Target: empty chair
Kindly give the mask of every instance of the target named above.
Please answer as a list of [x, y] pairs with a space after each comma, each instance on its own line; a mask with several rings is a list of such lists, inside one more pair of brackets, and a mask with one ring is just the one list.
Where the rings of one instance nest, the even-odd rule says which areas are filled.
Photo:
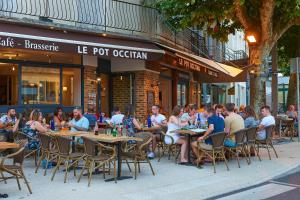
[[259, 159], [261, 162], [261, 159], [259, 153], [256, 148], [256, 141], [257, 127], [251, 127], [253, 128], [248, 128], [246, 131], [246, 142], [245, 142], [247, 146], [247, 151], [248, 155], [249, 163], [251, 163], [251, 149]]
[[259, 151], [259, 149], [262, 148], [266, 148], [268, 152], [269, 158], [271, 161], [270, 149], [268, 148], [272, 148], [275, 154], [276, 158], [278, 158], [278, 155], [273, 145], [272, 138], [272, 134], [275, 127], [275, 125], [270, 125], [272, 126], [265, 127], [266, 133], [266, 139], [262, 140], [256, 140], [257, 148], [258, 153]]

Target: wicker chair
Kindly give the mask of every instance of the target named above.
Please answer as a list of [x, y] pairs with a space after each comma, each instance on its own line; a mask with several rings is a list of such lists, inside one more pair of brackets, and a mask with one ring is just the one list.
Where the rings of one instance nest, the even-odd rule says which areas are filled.
[[144, 141], [140, 142], [137, 142], [134, 150], [132, 151], [126, 152], [122, 152], [121, 154], [122, 160], [124, 160], [129, 163], [134, 163], [135, 173], [135, 180], [137, 176], [137, 167], [139, 172], [140, 172], [140, 163], [148, 163], [151, 169], [153, 175], [155, 175], [153, 168], [149, 159], [148, 158], [147, 153], [148, 147], [150, 143], [152, 140], [152, 133], [148, 132], [141, 132], [136, 135], [137, 138], [140, 138]]
[[[180, 153], [180, 145], [179, 145], [175, 143], [174, 144], [174, 140], [171, 136], [167, 135], [166, 134], [167, 130], [167, 126], [163, 126], [161, 130], [162, 138], [162, 139], [158, 144], [158, 162], [160, 162], [162, 156], [163, 157], [167, 151], [168, 155], [168, 160], [170, 160], [171, 155], [175, 156], [175, 161], [176, 163]], [[166, 136], [167, 137], [172, 141], [171, 144], [165, 144], [164, 140], [165, 140]]]
[[272, 148], [275, 154], [276, 158], [278, 158], [278, 155], [273, 145], [272, 138], [272, 134], [275, 127], [275, 125], [270, 125], [272, 126], [265, 127], [266, 135], [266, 139], [262, 140], [256, 140], [257, 148], [258, 153], [259, 151], [259, 149], [262, 148], [266, 148], [268, 152], [269, 158], [271, 161], [271, 157], [269, 148]]
[[106, 171], [105, 170], [105, 166], [106, 164], [110, 165], [110, 162], [113, 162], [114, 172], [114, 178], [116, 183], [116, 152], [115, 148], [108, 146], [107, 146], [85, 137], [82, 137], [84, 143], [85, 155], [84, 157], [85, 163], [78, 178], [78, 182], [79, 182], [82, 176], [84, 171], [87, 170], [88, 174], [88, 185], [89, 187], [92, 179], [92, 172], [97, 169], [102, 168], [103, 171], [102, 171], [104, 179], [105, 179], [105, 175]]
[[227, 147], [224, 149], [229, 150], [227, 151], [231, 153], [230, 154], [235, 156], [238, 164], [239, 169], [240, 168], [239, 155], [239, 153], [241, 153], [246, 156], [246, 160], [249, 166], [250, 162], [248, 160], [246, 152], [246, 146], [245, 142], [246, 134], [246, 129], [242, 129], [234, 133], [236, 145], [233, 147]]
[[72, 139], [71, 139], [64, 137], [59, 136], [55, 136], [54, 138], [55, 144], [56, 145], [58, 149], [58, 154], [57, 152], [58, 159], [57, 164], [53, 172], [51, 179], [52, 182], [54, 178], [56, 173], [62, 162], [64, 162], [65, 166], [65, 171], [64, 182], [65, 184], [67, 179], [68, 173], [68, 171], [70, 167], [73, 167], [74, 171], [74, 176], [76, 176], [76, 169], [78, 165], [79, 161], [83, 159], [84, 155], [83, 153], [70, 153], [71, 151], [71, 145]]
[[291, 120], [282, 120], [282, 122], [284, 125], [285, 126], [284, 133], [286, 137], [290, 137], [290, 141], [293, 141], [293, 136], [294, 138], [297, 134], [297, 132], [295, 128], [295, 119]]
[[[224, 141], [226, 136], [226, 132], [218, 132], [220, 133], [215, 133], [208, 136], [209, 137], [212, 139], [212, 143], [211, 148], [201, 148], [200, 142], [198, 142], [198, 150], [202, 152], [212, 160], [212, 162], [214, 169], [214, 173], [216, 173], [216, 159], [223, 159], [225, 163], [227, 170], [229, 170], [227, 161], [225, 156], [224, 149]], [[197, 167], [199, 164], [200, 163], [197, 163]]]
[[46, 161], [46, 166], [44, 170], [44, 175], [45, 177], [46, 173], [48, 167], [48, 163], [54, 160], [58, 157], [58, 150], [54, 148], [52, 148], [51, 144], [53, 144], [53, 137], [47, 134], [45, 134], [39, 133], [38, 135], [40, 142], [40, 154], [41, 154], [36, 167], [35, 173], [37, 173], [38, 170], [43, 159], [47, 160]]
[[256, 139], [257, 131], [257, 127], [254, 127], [246, 129], [246, 140], [245, 145], [246, 143], [247, 148], [249, 163], [250, 165], [251, 161], [251, 148], [255, 153], [255, 155], [259, 158], [260, 162], [261, 160], [259, 153], [256, 148]]
[[[24, 173], [23, 168], [23, 163], [25, 156], [25, 147], [27, 143], [28, 142], [20, 140], [16, 142], [20, 145], [20, 148], [14, 153], [8, 155], [0, 160], [0, 170], [2, 177], [3, 180], [4, 178], [5, 183], [8, 178], [16, 178], [19, 190], [21, 190], [21, 187], [19, 179], [24, 179], [24, 181], [31, 195], [32, 193], [32, 191]], [[5, 161], [8, 159], [13, 159], [13, 164], [5, 164]], [[4, 177], [3, 172], [1, 171], [6, 172], [12, 175], [12, 177]]]

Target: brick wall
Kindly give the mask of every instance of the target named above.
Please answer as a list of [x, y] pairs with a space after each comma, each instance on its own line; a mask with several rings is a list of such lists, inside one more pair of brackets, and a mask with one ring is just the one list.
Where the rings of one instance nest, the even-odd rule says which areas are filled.
[[128, 76], [122, 76], [122, 81], [120, 76], [114, 76], [116, 77], [112, 77], [112, 99], [114, 108], [116, 106], [118, 106], [120, 108], [121, 112], [124, 112], [125, 110], [125, 105], [126, 107], [129, 103], [130, 105], [130, 77]]
[[90, 94], [92, 93], [96, 94], [97, 90], [96, 92], [97, 87], [96, 80], [96, 68], [94, 67], [88, 66], [84, 66], [84, 101], [84, 112], [86, 112], [88, 108], [88, 103], [90, 98], [89, 97], [89, 92]]
[[159, 80], [159, 74], [157, 73], [152, 72], [148, 71], [137, 71], [139, 72], [135, 72], [135, 88], [136, 116], [141, 119], [146, 119], [148, 113], [147, 108], [147, 92], [150, 91], [154, 92], [154, 103], [157, 104], [159, 103], [159, 88], [158, 84]]

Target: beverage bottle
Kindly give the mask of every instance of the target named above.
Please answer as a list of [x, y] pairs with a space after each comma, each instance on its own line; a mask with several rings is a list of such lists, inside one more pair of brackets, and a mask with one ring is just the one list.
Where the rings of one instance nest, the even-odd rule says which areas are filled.
[[54, 131], [55, 130], [55, 126], [54, 119], [51, 119], [50, 122], [50, 129]]
[[197, 125], [199, 129], [201, 122], [200, 113], [198, 113], [197, 116], [197, 121], [196, 119], [197, 123]]
[[150, 114], [149, 116], [148, 114], [147, 121], [148, 128], [150, 128], [152, 123], [151, 120]]
[[98, 135], [99, 133], [98, 125], [97, 120], [95, 124], [94, 131], [95, 135]]
[[115, 124], [112, 131], [112, 136], [115, 137], [117, 136], [117, 132]]
[[99, 119], [99, 122], [102, 123], [103, 123], [103, 117], [101, 112]]

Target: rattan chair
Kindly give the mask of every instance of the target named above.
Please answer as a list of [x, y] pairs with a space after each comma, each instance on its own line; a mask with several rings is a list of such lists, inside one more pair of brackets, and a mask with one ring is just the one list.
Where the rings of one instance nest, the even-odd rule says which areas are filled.
[[266, 135], [266, 139], [262, 140], [256, 140], [257, 148], [258, 153], [261, 147], [262, 148], [266, 148], [268, 152], [269, 158], [271, 161], [271, 157], [269, 148], [272, 148], [275, 154], [276, 158], [278, 158], [278, 155], [273, 145], [272, 138], [272, 134], [275, 127], [275, 125], [270, 125], [272, 126], [265, 127]]
[[[19, 179], [24, 179], [24, 181], [31, 195], [32, 193], [32, 191], [24, 173], [23, 168], [23, 163], [25, 156], [25, 147], [27, 143], [27, 142], [23, 140], [20, 140], [16, 142], [20, 145], [20, 148], [14, 153], [10, 154], [6, 156], [0, 160], [0, 170], [2, 178], [5, 182], [6, 184], [6, 180], [10, 178], [16, 178], [19, 190], [21, 190], [21, 187]], [[13, 163], [11, 164], [5, 164], [5, 161], [9, 159], [13, 159]], [[6, 172], [13, 176], [11, 177], [4, 177], [4, 174], [1, 172]]]
[[46, 166], [44, 170], [44, 176], [45, 176], [47, 171], [48, 165], [48, 163], [58, 158], [58, 150], [51, 145], [52, 143], [53, 145], [53, 137], [47, 134], [45, 134], [39, 133], [38, 135], [40, 142], [40, 157], [37, 164], [35, 172], [36, 174], [38, 170], [43, 159], [44, 160], [45, 158], [46, 162]]
[[230, 154], [235, 156], [238, 164], [239, 169], [240, 168], [240, 164], [239, 160], [240, 160], [239, 154], [241, 153], [245, 156], [248, 166], [250, 163], [248, 157], [246, 153], [246, 146], [245, 142], [246, 134], [246, 129], [243, 129], [238, 131], [234, 133], [233, 133], [235, 137], [235, 141], [236, 143], [234, 147], [225, 147], [225, 151], [226, 150], [231, 153]]
[[129, 163], [134, 163], [135, 175], [134, 174], [136, 180], [137, 174], [137, 168], [140, 173], [140, 163], [148, 163], [151, 169], [153, 175], [155, 175], [153, 168], [149, 159], [148, 158], [147, 154], [148, 148], [149, 145], [152, 140], [152, 133], [148, 132], [141, 132], [136, 135], [137, 138], [140, 138], [144, 141], [140, 142], [137, 142], [133, 151], [126, 152], [122, 152], [121, 155], [122, 160], [124, 160]]
[[[200, 142], [198, 142], [198, 150], [202, 152], [212, 160], [212, 164], [214, 169], [214, 173], [216, 173], [216, 162], [217, 158], [219, 161], [220, 159], [224, 160], [227, 170], [229, 170], [227, 161], [225, 156], [224, 149], [225, 149], [224, 145], [224, 141], [226, 136], [226, 132], [218, 132], [220, 133], [215, 133], [208, 136], [209, 137], [211, 138], [212, 142], [212, 144], [210, 148], [201, 148]], [[198, 161], [197, 163], [197, 167], [199, 165]]]
[[102, 168], [103, 177], [105, 180], [105, 175], [106, 171], [105, 167], [106, 165], [110, 165], [110, 162], [113, 162], [114, 178], [116, 183], [116, 151], [114, 147], [106, 146], [102, 144], [90, 139], [86, 137], [82, 137], [84, 143], [85, 155], [84, 157], [85, 163], [78, 178], [78, 182], [79, 182], [82, 176], [84, 171], [87, 170], [88, 174], [88, 185], [89, 187], [92, 179], [92, 175], [93, 171], [97, 169]]
[[297, 133], [296, 129], [295, 128], [295, 119], [291, 120], [282, 120], [282, 125], [283, 123], [285, 127], [284, 131], [284, 135], [287, 137], [290, 137], [290, 141], [293, 141], [293, 137], [296, 137]]
[[67, 177], [68, 175], [68, 171], [70, 167], [73, 167], [74, 172], [74, 176], [76, 176], [76, 169], [78, 166], [79, 161], [83, 159], [84, 155], [83, 153], [78, 153], [72, 152], [71, 154], [71, 145], [72, 139], [64, 137], [59, 136], [55, 136], [54, 138], [55, 144], [56, 145], [58, 149], [58, 154], [57, 152], [58, 159], [56, 167], [54, 169], [51, 179], [52, 182], [54, 178], [57, 171], [61, 164], [62, 163], [64, 162], [65, 166], [65, 170], [64, 183], [66, 183]]
[[253, 150], [255, 154], [259, 159], [260, 162], [261, 160], [259, 153], [256, 148], [256, 139], [257, 131], [257, 127], [254, 127], [246, 129], [246, 141], [245, 143], [247, 147], [247, 151], [248, 155], [249, 163], [251, 163], [251, 149]]

